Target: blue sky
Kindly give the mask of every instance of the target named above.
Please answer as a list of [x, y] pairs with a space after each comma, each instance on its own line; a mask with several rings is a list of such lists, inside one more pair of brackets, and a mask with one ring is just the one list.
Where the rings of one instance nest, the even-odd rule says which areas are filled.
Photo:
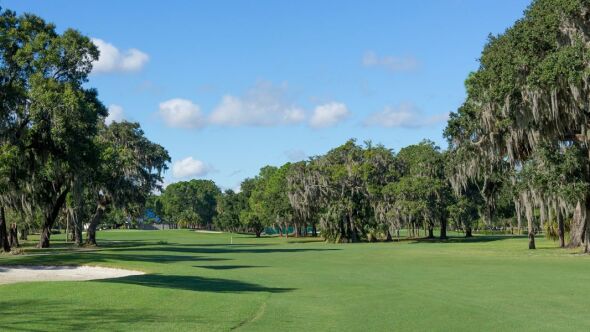
[[468, 73], [477, 68], [477, 60], [489, 33], [501, 33], [521, 16], [529, 1], [523, 0], [329, 1], [130, 1], [0, 0], [0, 6], [17, 11], [34, 13], [55, 24], [59, 31], [72, 27], [93, 38], [103, 53], [88, 84], [97, 88], [104, 104], [110, 106], [112, 120], [126, 119], [139, 122], [149, 138], [167, 148], [173, 162], [166, 176], [166, 183], [193, 178], [212, 179], [223, 188], [236, 188], [244, 178], [254, 176], [263, 165], [277, 165], [324, 153], [351, 138], [381, 143], [395, 150], [428, 138], [445, 147], [442, 132], [447, 114], [457, 109], [464, 97], [464, 81]]

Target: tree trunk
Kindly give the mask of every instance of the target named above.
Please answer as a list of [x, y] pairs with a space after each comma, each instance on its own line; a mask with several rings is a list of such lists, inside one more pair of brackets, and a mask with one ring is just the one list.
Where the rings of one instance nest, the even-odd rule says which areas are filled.
[[447, 239], [447, 219], [443, 217], [441, 220], [440, 237], [441, 241], [443, 239]]
[[43, 225], [41, 234], [39, 242], [37, 246], [39, 248], [48, 248], [50, 245], [50, 240], [51, 230], [60, 211], [65, 202], [67, 194], [69, 189], [67, 187], [58, 197], [53, 207], [51, 212], [45, 216], [45, 221]]
[[256, 238], [260, 238], [261, 236], [261, 231], [260, 230], [256, 230], [255, 232]]
[[12, 248], [20, 246], [18, 240], [18, 233], [17, 224], [15, 223], [13, 223], [10, 228], [9, 233], [9, 241], [10, 245]]
[[392, 236], [389, 229], [386, 232], [386, 237], [385, 241], [387, 242], [391, 242], [393, 240], [392, 237]]
[[532, 218], [528, 217], [527, 218], [527, 230], [528, 228], [529, 249], [536, 249], [535, 242], [535, 233], [534, 231]]
[[346, 238], [347, 238], [346, 231], [346, 226], [345, 222], [346, 216], [342, 216], [342, 218], [340, 218], [339, 226], [340, 230], [340, 242], [345, 242]]
[[96, 246], [97, 245], [96, 238], [96, 231], [97, 227], [100, 223], [104, 214], [105, 209], [104, 205], [99, 203], [88, 227], [86, 244], [88, 245], [92, 245]]
[[521, 205], [520, 201], [518, 199], [514, 199], [515, 211], [515, 212], [517, 219], [517, 225], [518, 231], [517, 235], [521, 235], [522, 222]]
[[283, 230], [281, 226], [279, 225], [281, 224], [277, 225], [279, 234], [279, 238], [280, 236], [282, 239], [283, 235]]
[[51, 228], [44, 225], [41, 232], [39, 242], [37, 246], [39, 248], [47, 248], [50, 246], [50, 242]]
[[586, 197], [585, 205], [584, 232], [584, 237], [583, 235], [584, 243], [584, 252], [586, 253], [590, 253], [590, 200], [590, 194], [587, 194]]
[[434, 237], [434, 227], [433, 225], [429, 223], [428, 226], [428, 237], [429, 239], [433, 239]]
[[465, 229], [465, 237], [468, 238], [473, 237], [472, 233], [472, 229], [471, 226], [467, 226]]
[[573, 248], [581, 246], [582, 242], [582, 237], [584, 232], [585, 216], [585, 211], [583, 211], [582, 206], [580, 201], [578, 201], [575, 208], [572, 220], [570, 227], [570, 241], [567, 247]]
[[536, 249], [535, 242], [535, 236], [534, 232], [530, 231], [529, 231], [528, 235], [529, 241], [529, 249]]
[[314, 222], [312, 225], [312, 235], [313, 237], [317, 237], [317, 230], [316, 225]]
[[[583, 220], [584, 222], [584, 227], [583, 229], [584, 233], [583, 237], [584, 241], [584, 253], [589, 253], [590, 251], [590, 197], [590, 193], [586, 193], [583, 211], [585, 212]], [[587, 149], [587, 155], [588, 159], [586, 159], [586, 181], [590, 181], [590, 149]]]
[[27, 226], [23, 226], [25, 227], [21, 228], [20, 235], [20, 240], [24, 240], [23, 241], [28, 239], [28, 230]]
[[353, 221], [353, 219], [349, 214], [348, 218], [348, 222], [349, 238], [349, 242], [354, 243], [359, 242], [359, 238], [358, 233]]
[[527, 220], [527, 225], [529, 244], [529, 249], [536, 249], [535, 242], [534, 218], [534, 213], [532, 205], [529, 201], [525, 205], [525, 212]]
[[10, 252], [10, 245], [8, 239], [7, 228], [6, 224], [5, 211], [3, 206], [0, 206], [0, 248], [1, 248], [3, 252]]
[[75, 221], [73, 227], [74, 227], [73, 231], [74, 235], [74, 241], [77, 246], [79, 246], [83, 245], [83, 226], [81, 221], [79, 218], [75, 218]]
[[560, 247], [563, 248], [565, 247], [565, 227], [563, 217], [561, 210], [557, 208], [556, 214], [558, 225], [558, 233], [559, 237]]

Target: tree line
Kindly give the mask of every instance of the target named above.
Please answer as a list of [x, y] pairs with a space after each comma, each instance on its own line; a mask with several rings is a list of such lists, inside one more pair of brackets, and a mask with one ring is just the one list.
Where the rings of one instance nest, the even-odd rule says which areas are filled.
[[[495, 193], [493, 204], [485, 199], [485, 185], [477, 181], [468, 193], [453, 190], [451, 182], [454, 161], [448, 151], [443, 151], [430, 140], [403, 148], [397, 154], [382, 145], [375, 145], [369, 141], [359, 145], [355, 140], [350, 140], [323, 155], [299, 162], [285, 164], [279, 167], [264, 166], [258, 175], [242, 181], [239, 192], [228, 190], [222, 192], [211, 180], [193, 180], [170, 185], [159, 195], [152, 196], [147, 205], [167, 222], [179, 224], [183, 227], [213, 228], [236, 232], [251, 232], [259, 236], [266, 230], [274, 229], [281, 236], [320, 236], [332, 242], [389, 241], [399, 236], [402, 229], [409, 233], [403, 236], [418, 237], [423, 229], [427, 238], [434, 238], [436, 229], [444, 240], [448, 228], [464, 231], [466, 236], [472, 236], [473, 227], [511, 227], [515, 209], [510, 197], [513, 186], [508, 182]], [[495, 211], [487, 218], [481, 218], [490, 210]]]

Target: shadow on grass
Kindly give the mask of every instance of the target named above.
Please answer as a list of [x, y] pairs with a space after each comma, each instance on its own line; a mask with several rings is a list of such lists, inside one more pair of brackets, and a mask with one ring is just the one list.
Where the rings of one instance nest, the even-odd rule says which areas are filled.
[[285, 239], [286, 243], [293, 244], [298, 244], [317, 243], [322, 243], [326, 241], [322, 238], [316, 237], [298, 238], [292, 237], [294, 238]]
[[115, 248], [138, 248], [148, 246], [162, 245], [162, 242], [155, 241], [157, 242], [137, 240], [121, 240], [123, 241], [108, 240], [100, 241], [98, 246], [77, 246], [71, 242], [65, 242], [62, 240], [52, 240], [50, 248], [36, 248], [37, 242], [31, 240], [22, 243], [21, 248], [25, 250], [27, 253], [42, 254], [46, 253], [50, 254], [68, 252], [77, 252], [98, 251], [107, 250]]
[[121, 261], [132, 262], [159, 263], [164, 264], [182, 262], [204, 262], [223, 261], [230, 260], [229, 258], [207, 257], [192, 255], [145, 254], [126, 254], [114, 253], [92, 252], [71, 252], [55, 255], [28, 255], [16, 256], [12, 259], [2, 261], [2, 265], [8, 266], [9, 265], [80, 265], [89, 264], [117, 262]]
[[252, 268], [256, 268], [267, 267], [265, 266], [261, 266], [243, 265], [210, 265], [206, 266], [195, 266], [193, 267], [200, 268], [204, 268], [214, 270], [231, 270], [235, 269]]
[[[67, 304], [62, 301], [55, 301], [39, 299], [37, 300], [0, 300], [0, 315], [2, 319], [0, 323], [0, 329], [4, 331], [28, 331], [41, 332], [50, 330], [55, 331], [80, 331], [98, 329], [105, 329], [111, 327], [117, 330], [124, 326], [139, 321], [155, 324], [165, 322], [167, 318], [152, 314], [148, 315], [143, 310], [127, 308], [123, 310], [115, 307], [98, 309], [85, 307], [75, 307]], [[186, 317], [186, 319], [195, 319], [195, 317]]]
[[120, 278], [99, 280], [93, 282], [119, 283], [159, 288], [176, 289], [205, 292], [237, 293], [248, 292], [262, 292], [281, 293], [296, 290], [293, 288], [284, 288], [268, 287], [252, 283], [235, 280], [215, 278], [209, 278], [197, 276], [171, 275], [147, 274], [145, 275], [131, 276]]
[[401, 242], [407, 241], [411, 244], [422, 243], [472, 243], [489, 242], [505, 240], [519, 238], [524, 238], [527, 236], [513, 235], [478, 235], [471, 237], [461, 237], [451, 236], [446, 239], [434, 238], [416, 238], [402, 239]]
[[[197, 244], [193, 245], [185, 244], [187, 245], [173, 245], [144, 248], [140, 251], [150, 252], [148, 251], [156, 251], [173, 252], [197, 254], [224, 254], [243, 253], [254, 254], [277, 253], [293, 253], [310, 252], [331, 251], [342, 250], [335, 248], [259, 248], [241, 247], [241, 245], [227, 245], [224, 247], [208, 247]], [[118, 249], [113, 249], [113, 251], [123, 251], [136, 250], [132, 248], [122, 248]]]

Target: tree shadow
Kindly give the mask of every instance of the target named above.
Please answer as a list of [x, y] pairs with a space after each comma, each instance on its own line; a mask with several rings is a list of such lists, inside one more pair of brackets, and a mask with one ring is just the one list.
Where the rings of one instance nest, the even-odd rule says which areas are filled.
[[[245, 253], [253, 254], [276, 253], [292, 253], [309, 252], [332, 251], [342, 250], [335, 248], [251, 248], [249, 247], [245, 248], [232, 245], [227, 245], [224, 247], [208, 247], [202, 246], [198, 245], [183, 245], [165, 246], [144, 248], [140, 251], [165, 251], [196, 254], [222, 254]], [[122, 248], [118, 249], [114, 249], [114, 251], [122, 251], [135, 250], [131, 248]]]
[[118, 261], [137, 262], [156, 263], [165, 264], [181, 262], [207, 262], [231, 260], [230, 258], [212, 257], [206, 257], [198, 255], [185, 255], [155, 254], [133, 254], [117, 253], [95, 252], [86, 252], [84, 253], [78, 252], [76, 253], [69, 253], [54, 255], [25, 255], [16, 257], [16, 259], [3, 261], [2, 265], [6, 266], [23, 265], [55, 265], [59, 266], [66, 265], [79, 265], [116, 262]]
[[[4, 331], [25, 331], [42, 332], [50, 330], [55, 331], [80, 331], [99, 328], [106, 329], [109, 325], [116, 329], [121, 329], [121, 325], [130, 324], [139, 321], [154, 324], [165, 322], [167, 318], [152, 314], [146, 315], [144, 311], [137, 309], [104, 308], [96, 309], [85, 307], [74, 307], [63, 304], [65, 302], [39, 299], [40, 300], [0, 300], [0, 315], [1, 319], [0, 328]], [[196, 320], [195, 317], [184, 317], [190, 319]]]
[[37, 242], [35, 241], [28, 240], [22, 243], [21, 248], [25, 250], [26, 253], [31, 254], [51, 254], [69, 252], [79, 252], [98, 251], [109, 250], [115, 248], [136, 248], [148, 246], [162, 245], [162, 243], [158, 241], [157, 242], [138, 240], [106, 240], [100, 241], [98, 246], [78, 246], [71, 242], [66, 242], [62, 240], [52, 240], [50, 248], [36, 248]]
[[478, 243], [498, 241], [519, 238], [524, 238], [524, 236], [516, 235], [478, 235], [471, 237], [464, 237], [450, 236], [445, 239], [435, 238], [415, 238], [403, 239], [402, 242], [408, 241], [410, 244], [425, 243], [451, 243], [455, 244], [466, 243]]
[[240, 244], [218, 243], [205, 243], [193, 244], [173, 243], [169, 243], [169, 245], [180, 246], [189, 246], [210, 247], [224, 247], [228, 246], [235, 247], [255, 247], [274, 246], [278, 244], [268, 243], [244, 244]]
[[216, 278], [210, 278], [198, 276], [172, 275], [149, 274], [132, 276], [120, 278], [106, 279], [93, 281], [95, 282], [118, 283], [160, 288], [188, 290], [193, 291], [227, 293], [260, 292], [281, 293], [296, 290], [293, 288], [286, 288], [268, 287], [252, 283], [235, 280]]
[[8, 272], [6, 271], [10, 269], [21, 268], [25, 268], [29, 270], [40, 271], [51, 271], [55, 270], [57, 271], [75, 269], [79, 266], [71, 265], [24, 265], [20, 264], [22, 265], [4, 265], [0, 266], [0, 272]]
[[302, 237], [298, 238], [294, 237], [293, 238], [285, 239], [286, 243], [293, 244], [298, 244], [317, 243], [321, 243], [325, 242], [325, 240], [319, 237]]
[[267, 266], [263, 266], [243, 265], [209, 265], [205, 266], [195, 266], [193, 267], [200, 268], [204, 268], [214, 270], [231, 270], [235, 269], [252, 268], [260, 268], [265, 267]]

